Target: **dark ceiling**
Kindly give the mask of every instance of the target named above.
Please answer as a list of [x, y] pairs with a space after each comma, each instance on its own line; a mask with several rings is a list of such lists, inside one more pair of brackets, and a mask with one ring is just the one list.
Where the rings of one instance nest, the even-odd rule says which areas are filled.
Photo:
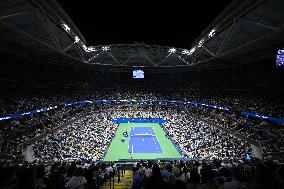
[[203, 31], [233, 0], [221, 1], [223, 0], [215, 1], [168, 1], [152, 3], [155, 1], [121, 1], [117, 2], [86, 0], [80, 4], [78, 1], [57, 0], [80, 31], [85, 38], [89, 45], [128, 44], [135, 42], [143, 42], [149, 45], [153, 45], [170, 46], [180, 48], [185, 48], [189, 49], [194, 41]]

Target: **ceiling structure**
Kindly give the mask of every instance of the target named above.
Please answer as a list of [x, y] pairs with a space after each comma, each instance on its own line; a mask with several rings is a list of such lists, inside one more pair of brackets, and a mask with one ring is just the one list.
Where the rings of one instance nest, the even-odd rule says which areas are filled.
[[[157, 1], [146, 0], [137, 2], [135, 1], [114, 1], [110, 3], [107, 1], [100, 1], [86, 0], [83, 4], [76, 1], [56, 0], [62, 7], [87, 40], [89, 45], [124, 44], [131, 44], [135, 42], [141, 43], [143, 42], [149, 45], [154, 45], [174, 47], [189, 49], [194, 41], [201, 33], [233, 0], [219, 1], [194, 1], [187, 2], [183, 0], [176, 0], [169, 3], [164, 3]], [[197, 17], [199, 10], [206, 14]]]
[[59, 64], [76, 66], [93, 65], [108, 67], [143, 67], [166, 68], [178, 67], [183, 68], [191, 68], [221, 66], [225, 63], [233, 64], [244, 61], [248, 62], [276, 54], [276, 49], [283, 48], [284, 38], [284, 4], [283, 0], [236, 0], [221, 13], [202, 33], [195, 41], [189, 49], [183, 49], [176, 47], [149, 45], [141, 43], [125, 44], [109, 44], [97, 46], [90, 46], [78, 29], [60, 6], [55, 0], [46, 1], [40, 0], [2, 0], [0, 4], [0, 50], [29, 59]]

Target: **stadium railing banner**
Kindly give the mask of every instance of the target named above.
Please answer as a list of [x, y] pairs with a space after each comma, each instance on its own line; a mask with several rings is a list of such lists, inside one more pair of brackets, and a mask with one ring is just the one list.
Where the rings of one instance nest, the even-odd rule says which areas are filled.
[[[5, 120], [21, 117], [27, 115], [35, 114], [36, 113], [45, 112], [51, 110], [57, 109], [60, 106], [52, 106], [50, 107], [44, 107], [40, 109], [34, 110], [29, 111], [21, 113], [13, 114], [2, 116], [0, 117], [0, 121]], [[77, 105], [79, 104], [92, 103], [92, 101], [84, 100], [83, 101], [75, 102], [64, 104], [65, 108], [67, 106]]]
[[82, 101], [75, 102], [64, 104], [64, 106], [70, 106], [75, 105], [88, 103], [92, 103], [92, 101], [84, 100]]
[[26, 112], [15, 114], [14, 114], [3, 116], [0, 117], [0, 121], [9, 119], [21, 117], [26, 115], [30, 115], [33, 114], [47, 111], [57, 109], [58, 107], [59, 106], [54, 106], [52, 107], [45, 107], [37, 110], [33, 110]]
[[209, 107], [216, 109], [221, 109], [222, 110], [229, 111], [229, 109], [225, 107], [221, 107], [216, 105], [212, 105], [199, 102], [190, 102], [190, 104], [195, 104], [204, 106]]
[[[198, 105], [205, 106], [211, 108], [218, 109], [226, 111], [230, 111], [229, 108], [215, 105], [207, 104], [200, 102], [191, 101], [193, 102], [187, 102], [176, 100], [137, 100], [133, 99], [129, 100], [120, 100], [108, 99], [106, 100], [92, 100], [94, 101], [86, 100], [81, 101], [62, 104], [66, 107], [69, 106], [78, 105], [82, 105], [88, 103], [94, 104], [99, 103], [110, 103], [114, 102], [123, 103], [127, 102], [128, 103], [134, 102], [139, 103], [147, 102], [156, 103], [161, 103], [159, 102], [166, 103], [182, 104], [187, 105]], [[55, 109], [56, 109], [60, 106], [53, 106], [51, 107], [45, 107], [37, 110], [33, 110], [26, 112], [15, 114], [0, 116], [0, 121], [17, 118], [20, 117], [27, 115], [43, 112]], [[241, 112], [241, 114], [254, 117], [256, 118], [268, 120], [280, 123], [284, 123], [284, 119], [268, 116], [257, 114], [250, 112]]]
[[273, 117], [262, 115], [249, 112], [241, 112], [241, 114], [254, 117], [261, 119], [265, 119], [281, 123], [284, 123], [284, 119]]

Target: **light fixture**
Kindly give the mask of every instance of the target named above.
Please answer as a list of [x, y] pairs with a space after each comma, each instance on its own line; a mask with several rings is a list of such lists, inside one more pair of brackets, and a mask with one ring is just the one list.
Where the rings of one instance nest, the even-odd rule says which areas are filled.
[[93, 52], [98, 50], [94, 49], [96, 48], [92, 46], [88, 47], [84, 44], [83, 43], [82, 48], [87, 52]]
[[168, 52], [173, 53], [177, 52], [176, 51], [176, 49], [174, 48], [170, 48], [168, 51]]
[[77, 36], [75, 36], [75, 41], [77, 44], [80, 40], [81, 39]]
[[70, 33], [71, 29], [70, 28], [67, 24], [63, 23], [62, 24], [63, 28], [66, 32]]
[[209, 38], [213, 37], [215, 35], [216, 29], [214, 29], [216, 28], [212, 29], [208, 35]]
[[203, 39], [201, 39], [198, 44], [198, 47], [201, 47], [203, 44], [205, 40]]
[[87, 48], [88, 52], [92, 52], [97, 51], [95, 47], [94, 46], [90, 46], [88, 47]]
[[190, 54], [189, 50], [185, 49], [182, 51], [182, 54], [189, 55], [190, 55]]
[[103, 46], [101, 49], [104, 51], [106, 51], [110, 50], [109, 46]]
[[87, 53], [88, 51], [87, 46], [84, 44], [83, 43], [82, 47]]
[[191, 55], [196, 51], [196, 47], [194, 47], [190, 50], [189, 54]]

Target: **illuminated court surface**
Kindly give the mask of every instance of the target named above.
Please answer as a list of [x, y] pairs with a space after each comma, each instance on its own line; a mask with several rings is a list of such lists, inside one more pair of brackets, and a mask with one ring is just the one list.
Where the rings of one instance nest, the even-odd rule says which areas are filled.
[[117, 161], [121, 160], [142, 159], [154, 159], [181, 158], [180, 154], [173, 144], [165, 135], [165, 133], [161, 127], [158, 123], [120, 123], [115, 135], [104, 158], [104, 161]]

